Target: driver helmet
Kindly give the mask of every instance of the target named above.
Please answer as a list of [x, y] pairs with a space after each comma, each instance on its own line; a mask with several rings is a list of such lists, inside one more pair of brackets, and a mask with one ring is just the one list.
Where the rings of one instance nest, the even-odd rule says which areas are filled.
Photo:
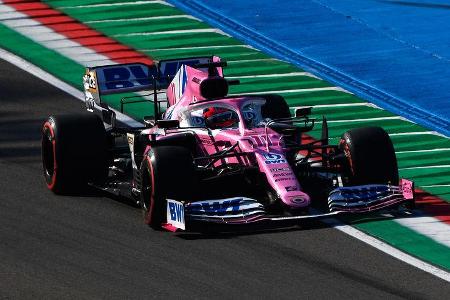
[[231, 127], [239, 122], [239, 119], [237, 115], [233, 110], [225, 108], [219, 107], [211, 107], [204, 109], [203, 114], [204, 119], [207, 126], [213, 129], [224, 128]]

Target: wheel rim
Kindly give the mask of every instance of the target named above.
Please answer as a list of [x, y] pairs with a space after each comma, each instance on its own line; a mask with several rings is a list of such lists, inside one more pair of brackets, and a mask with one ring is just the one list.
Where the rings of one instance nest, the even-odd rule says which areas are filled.
[[151, 167], [150, 165], [147, 169], [146, 167], [145, 173], [142, 179], [142, 191], [141, 206], [145, 214], [146, 220], [148, 217], [148, 215], [151, 208], [151, 204], [153, 191], [152, 182], [152, 174]]
[[142, 197], [141, 206], [145, 213], [149, 211], [151, 200], [152, 194], [152, 190], [150, 177], [151, 175], [149, 170], [148, 170], [143, 178], [142, 187], [142, 191], [143, 195]]
[[50, 129], [45, 125], [42, 141], [42, 157], [44, 172], [48, 185], [53, 185], [53, 178], [55, 174], [55, 161], [54, 144], [54, 140]]

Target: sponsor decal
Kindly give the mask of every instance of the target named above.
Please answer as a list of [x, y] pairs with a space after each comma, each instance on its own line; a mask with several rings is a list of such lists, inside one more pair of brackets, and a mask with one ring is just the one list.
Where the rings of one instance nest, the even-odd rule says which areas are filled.
[[286, 163], [286, 161], [282, 155], [281, 154], [273, 153], [263, 153], [263, 157], [265, 158], [265, 164], [275, 164]]
[[252, 137], [256, 144], [256, 145], [261, 146], [262, 146], [266, 145], [266, 141], [267, 143], [265, 136], [254, 136]]
[[[85, 82], [93, 88], [97, 88], [104, 94], [118, 93], [132, 91], [142, 90], [151, 88], [153, 84], [152, 79], [159, 78], [159, 84], [163, 86], [169, 84], [169, 82], [181, 67], [184, 65], [194, 66], [199, 63], [207, 63], [211, 58], [200, 58], [198, 59], [187, 59], [168, 61], [161, 61], [159, 65], [159, 69], [154, 65], [151, 66], [139, 63], [94, 67], [91, 72], [85, 75]], [[187, 79], [184, 68], [182, 76], [178, 78], [181, 82], [177, 82], [178, 88], [183, 90]], [[97, 81], [98, 88], [95, 83]]]
[[287, 168], [273, 168], [269, 170], [272, 172], [280, 172], [287, 171], [291, 171], [291, 169], [286, 167]]
[[207, 145], [212, 145], [214, 144], [211, 138], [200, 137], [200, 140], [202, 144]]
[[176, 104], [180, 100], [185, 90], [185, 89], [187, 82], [187, 75], [185, 66], [181, 66], [181, 67], [176, 74], [172, 81], [170, 85], [172, 89], [174, 98]]
[[151, 75], [156, 75], [156, 68], [149, 68], [148, 66], [141, 64], [129, 64], [125, 65], [103, 67], [99, 67], [96, 71], [100, 86], [100, 89], [104, 92], [120, 90], [126, 91], [137, 87], [142, 88], [146, 87], [150, 87], [151, 83], [150, 78]]
[[297, 186], [286, 186], [285, 188], [287, 192], [293, 191], [297, 191], [298, 190]]
[[414, 199], [414, 184], [412, 181], [404, 179], [401, 179], [400, 185], [401, 187], [402, 193], [404, 197], [406, 200], [410, 200]]
[[291, 177], [282, 177], [284, 178], [279, 178], [275, 179], [275, 182], [286, 181], [291, 180], [295, 180], [295, 178]]
[[127, 134], [127, 141], [129, 145], [130, 153], [131, 151], [132, 165], [133, 169], [137, 169], [137, 165], [135, 160], [134, 149], [134, 142], [135, 138], [134, 134], [128, 133]]
[[95, 74], [94, 72], [87, 72], [87, 73], [84, 78], [83, 78], [86, 85], [85, 84], [85, 88], [89, 89], [93, 89], [95, 90], [97, 88]]
[[184, 207], [183, 203], [174, 200], [168, 199], [167, 200], [167, 222], [175, 227], [180, 229], [185, 230], [185, 224]]
[[251, 137], [258, 146], [273, 145], [277, 145], [279, 144], [278, 139], [279, 141], [279, 137], [275, 135], [269, 135], [268, 134], [267, 139], [265, 135], [260, 135], [262, 136], [253, 136]]
[[288, 176], [292, 176], [292, 172], [286, 172], [282, 173], [279, 173], [273, 174], [273, 177], [281, 177]]
[[97, 87], [96, 78], [95, 72], [86, 70], [86, 74], [83, 77], [83, 83], [85, 94], [85, 103], [87, 110], [92, 111], [94, 111], [93, 110], [95, 106], [95, 102], [99, 102], [98, 95]]
[[240, 208], [241, 199], [232, 199], [234, 200], [214, 201], [200, 202], [192, 203], [190, 206], [190, 213], [194, 214], [197, 213], [212, 215], [223, 215], [227, 212], [239, 212]]
[[134, 146], [134, 135], [130, 134], [127, 134], [127, 138], [128, 144], [132, 146], [133, 144]]

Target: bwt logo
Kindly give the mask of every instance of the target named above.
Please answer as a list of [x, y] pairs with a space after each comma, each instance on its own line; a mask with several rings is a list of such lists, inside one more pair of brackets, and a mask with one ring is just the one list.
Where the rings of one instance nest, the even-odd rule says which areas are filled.
[[127, 88], [132, 88], [138, 86], [147, 86], [151, 84], [150, 76], [156, 76], [157, 72], [156, 68], [149, 68], [148, 66], [141, 64], [135, 64], [131, 65], [127, 65], [114, 67], [109, 67], [103, 68], [97, 71], [99, 79], [102, 77], [103, 80], [98, 80], [105, 83], [103, 87], [106, 90], [111, 90]]
[[[119, 89], [127, 89], [139, 87], [152, 86], [152, 78], [158, 76], [158, 70], [156, 66], [150, 66], [143, 64], [123, 64], [123, 65], [100, 67], [96, 68], [96, 72], [103, 91], [111, 91]], [[159, 66], [159, 83], [162, 84], [167, 83], [173, 79], [173, 77], [181, 66], [182, 64], [186, 65], [193, 66], [204, 61], [196, 58], [196, 60], [182, 60], [161, 62]]]
[[219, 201], [209, 202], [193, 203], [190, 207], [192, 213], [200, 213], [210, 215], [224, 215], [227, 211], [234, 212], [238, 212], [240, 209], [240, 205], [241, 199], [235, 199], [231, 200]]
[[273, 164], [286, 163], [286, 161], [281, 154], [273, 153], [264, 153], [263, 155], [265, 159], [265, 164]]
[[170, 217], [172, 221], [183, 222], [184, 222], [184, 213], [183, 204], [182, 204], [170, 202], [167, 204], [169, 205]]

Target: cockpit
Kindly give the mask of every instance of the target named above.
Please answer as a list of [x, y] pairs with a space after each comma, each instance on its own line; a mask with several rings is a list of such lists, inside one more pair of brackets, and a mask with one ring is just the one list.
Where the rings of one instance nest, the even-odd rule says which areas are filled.
[[243, 122], [246, 129], [250, 129], [264, 126], [264, 121], [262, 117], [261, 108], [265, 104], [265, 99], [252, 98], [240, 104], [240, 113], [238, 112], [236, 107], [227, 103], [219, 102], [208, 102], [202, 105], [197, 105], [191, 108], [188, 108], [181, 113], [180, 120], [180, 127], [205, 127], [213, 129], [239, 128], [240, 123]]

